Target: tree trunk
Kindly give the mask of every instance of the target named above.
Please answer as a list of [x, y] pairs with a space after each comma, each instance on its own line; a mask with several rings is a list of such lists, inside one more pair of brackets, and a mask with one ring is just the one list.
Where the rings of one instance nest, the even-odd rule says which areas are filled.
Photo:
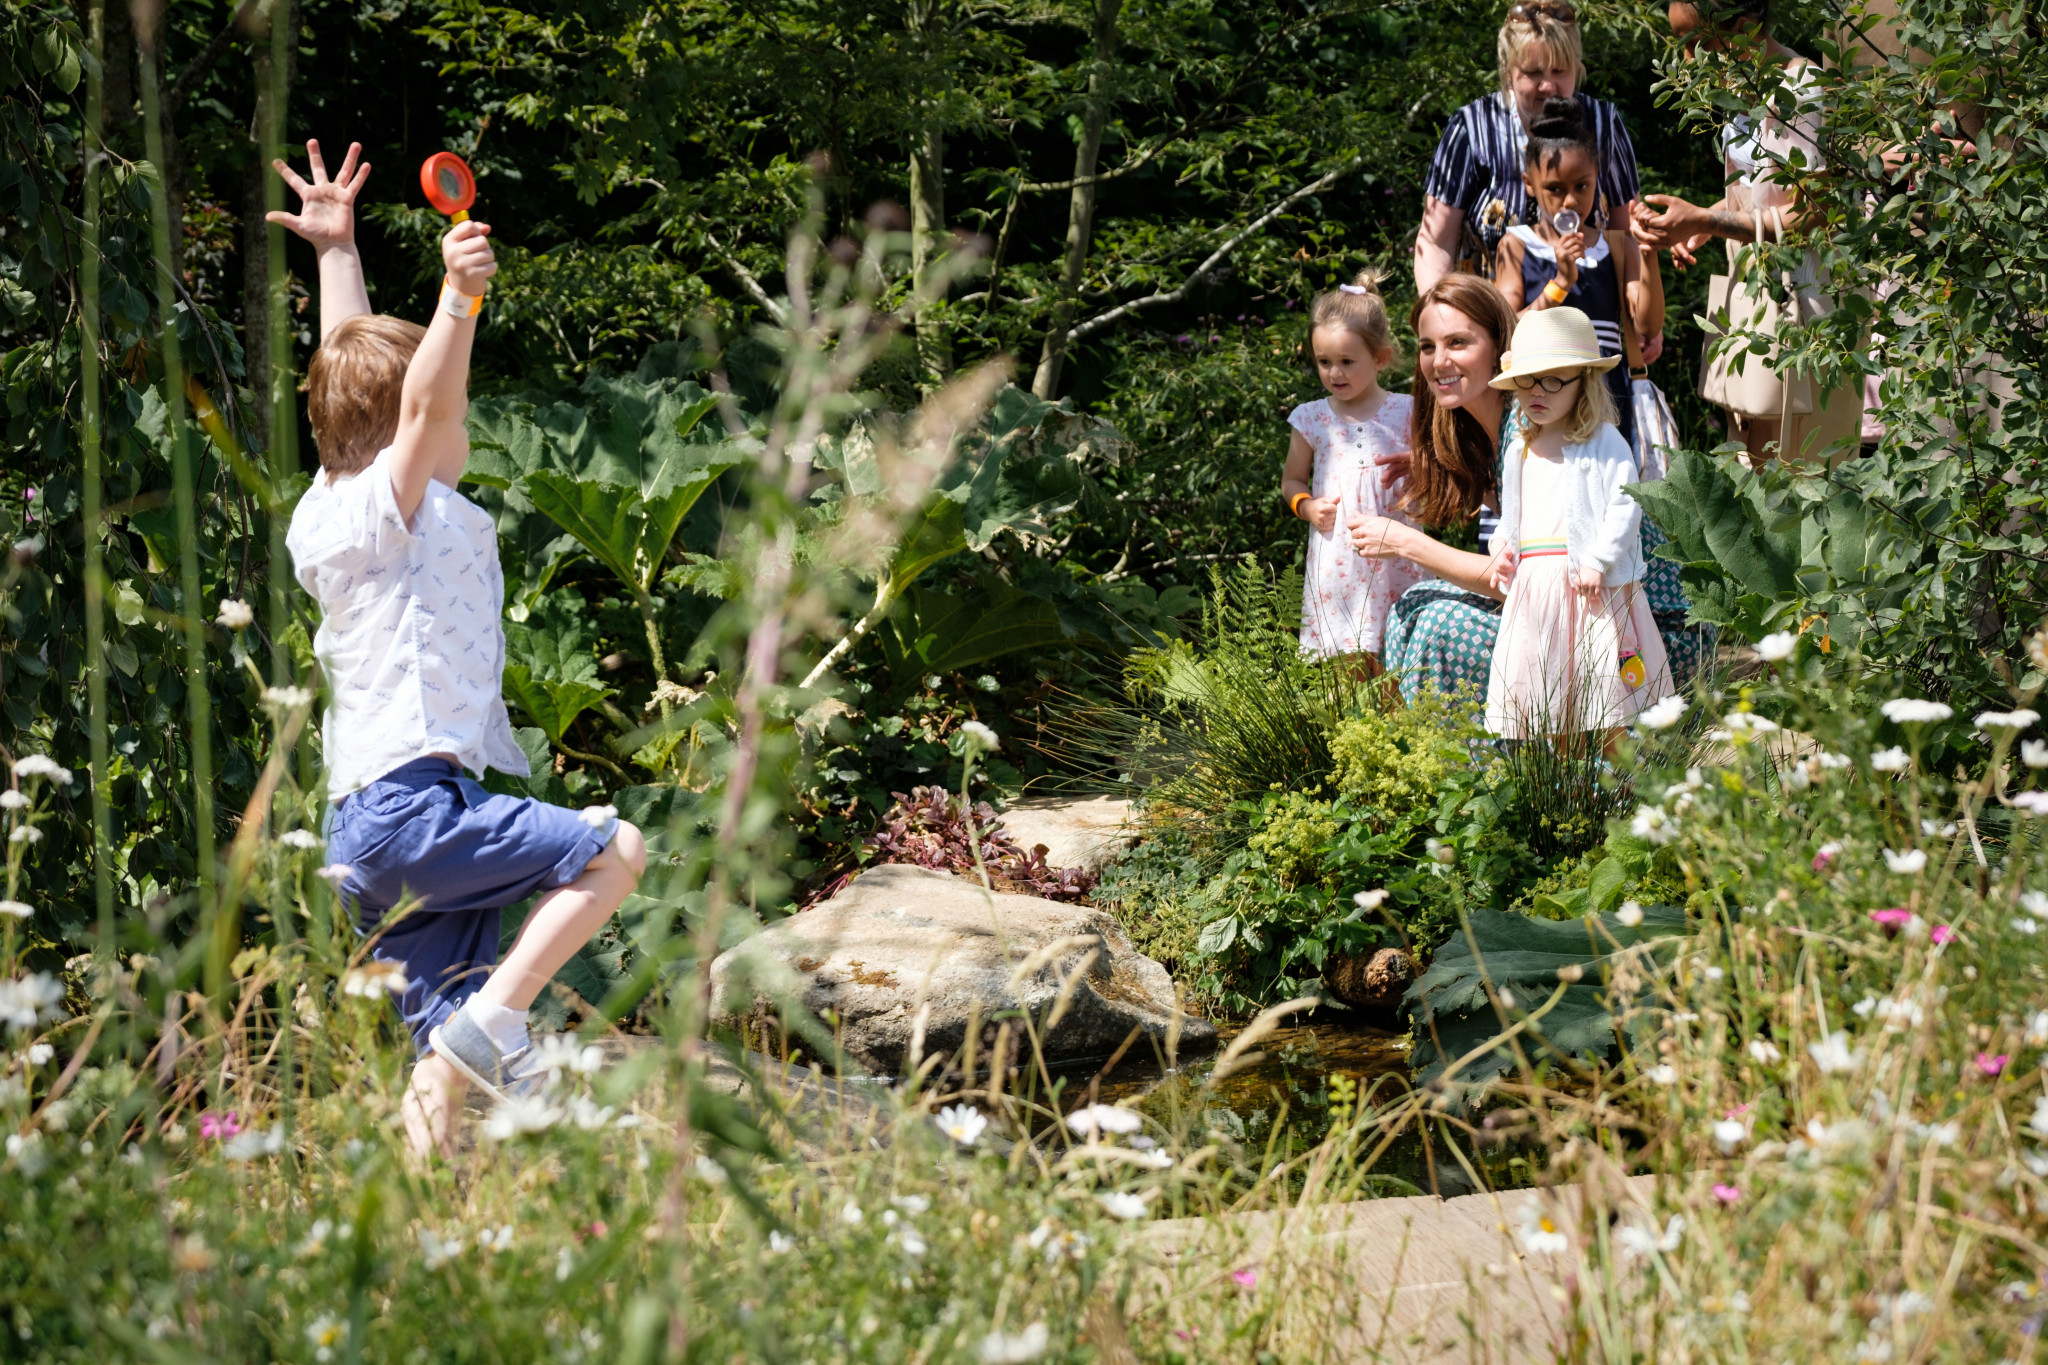
[[[944, 382], [952, 370], [950, 346], [938, 305], [945, 293], [940, 261], [945, 252], [944, 131], [933, 113], [929, 115], [913, 137], [910, 158], [910, 183], [913, 287], [912, 318], [920, 364], [926, 383], [935, 388]], [[906, 17], [906, 27], [935, 70], [945, 69], [936, 48], [943, 40], [950, 0], [913, 0]], [[940, 100], [934, 98], [921, 100], [926, 110], [935, 110]]]
[[250, 157], [245, 170], [242, 201], [242, 313], [246, 384], [252, 400], [252, 427], [270, 445], [273, 378], [271, 371], [271, 254], [274, 235], [281, 249], [283, 230], [269, 225], [264, 216], [269, 209], [283, 206], [271, 183], [276, 178], [268, 163], [280, 151], [273, 146], [275, 130], [281, 130], [293, 82], [300, 16], [298, 4], [280, 0], [284, 11], [273, 18], [287, 25], [284, 68], [273, 75], [272, 43], [258, 41], [254, 62], [255, 106], [250, 132]]
[[945, 212], [943, 178], [944, 131], [928, 125], [913, 146], [910, 164], [911, 231], [912, 235], [913, 317], [919, 358], [926, 384], [936, 387], [944, 382], [952, 370], [950, 345], [939, 310], [933, 306], [943, 300], [944, 292], [938, 264], [945, 247], [944, 234]]
[[1060, 383], [1067, 347], [1066, 334], [1079, 308], [1079, 293], [1092, 240], [1092, 228], [1098, 189], [1095, 179], [1108, 108], [1109, 63], [1114, 59], [1119, 43], [1118, 19], [1122, 0], [1098, 0], [1093, 34], [1094, 62], [1088, 84], [1088, 98], [1083, 114], [1081, 139], [1077, 150], [1064, 260], [1059, 292], [1032, 385], [1034, 396], [1053, 399]]

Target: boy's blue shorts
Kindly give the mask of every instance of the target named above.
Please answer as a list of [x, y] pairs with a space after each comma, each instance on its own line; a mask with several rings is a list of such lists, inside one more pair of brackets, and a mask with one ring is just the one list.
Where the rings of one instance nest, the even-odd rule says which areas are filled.
[[615, 815], [594, 828], [575, 811], [536, 800], [490, 794], [449, 759], [423, 758], [406, 763], [345, 798], [332, 812], [328, 835], [328, 863], [351, 869], [338, 890], [356, 908], [358, 927], [365, 935], [377, 932], [385, 914], [409, 895], [420, 901], [376, 940], [371, 957], [404, 964], [408, 985], [400, 1000], [401, 1011], [419, 1049], [427, 1051], [427, 1035], [479, 989], [498, 958], [501, 908], [573, 881], [611, 840], [618, 824]]

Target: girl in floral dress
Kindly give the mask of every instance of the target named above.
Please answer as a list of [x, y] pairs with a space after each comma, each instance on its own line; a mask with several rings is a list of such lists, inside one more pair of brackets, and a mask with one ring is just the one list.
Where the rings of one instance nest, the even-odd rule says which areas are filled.
[[1404, 560], [1372, 560], [1355, 553], [1347, 526], [1354, 518], [1388, 516], [1413, 524], [1399, 509], [1402, 488], [1383, 488], [1374, 457], [1407, 450], [1413, 399], [1381, 388], [1378, 376], [1395, 358], [1391, 330], [1375, 274], [1366, 271], [1354, 282], [1317, 298], [1311, 307], [1311, 345], [1328, 398], [1295, 407], [1288, 418], [1293, 434], [1283, 473], [1282, 496], [1292, 514], [1310, 524], [1300, 641], [1304, 652], [1319, 657], [1364, 654], [1377, 661], [1392, 603], [1407, 588], [1428, 575]]

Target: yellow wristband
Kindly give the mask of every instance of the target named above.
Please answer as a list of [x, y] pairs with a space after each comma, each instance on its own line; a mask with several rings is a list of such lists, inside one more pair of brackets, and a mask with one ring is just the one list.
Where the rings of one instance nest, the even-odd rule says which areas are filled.
[[1311, 497], [1310, 493], [1304, 492], [1296, 494], [1290, 501], [1289, 507], [1291, 516], [1299, 517], [1299, 507], [1302, 501]]
[[438, 303], [442, 310], [457, 318], [473, 318], [480, 314], [484, 296], [469, 296], [456, 289], [445, 276]]
[[1569, 296], [1569, 291], [1558, 279], [1554, 278], [1544, 288], [1541, 295], [1552, 304], [1563, 304]]

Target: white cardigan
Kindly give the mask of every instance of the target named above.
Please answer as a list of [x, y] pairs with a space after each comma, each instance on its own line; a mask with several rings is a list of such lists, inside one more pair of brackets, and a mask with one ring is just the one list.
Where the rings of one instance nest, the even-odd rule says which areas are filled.
[[[1639, 479], [1634, 453], [1615, 425], [1603, 424], [1587, 442], [1567, 445], [1561, 453], [1566, 475], [1565, 520], [1568, 568], [1593, 567], [1601, 572], [1604, 586], [1614, 587], [1641, 580], [1646, 572], [1641, 551], [1639, 504], [1621, 490]], [[1489, 546], [1494, 553], [1519, 548], [1522, 474], [1530, 428], [1522, 422], [1504, 454], [1501, 484], [1502, 514]]]

